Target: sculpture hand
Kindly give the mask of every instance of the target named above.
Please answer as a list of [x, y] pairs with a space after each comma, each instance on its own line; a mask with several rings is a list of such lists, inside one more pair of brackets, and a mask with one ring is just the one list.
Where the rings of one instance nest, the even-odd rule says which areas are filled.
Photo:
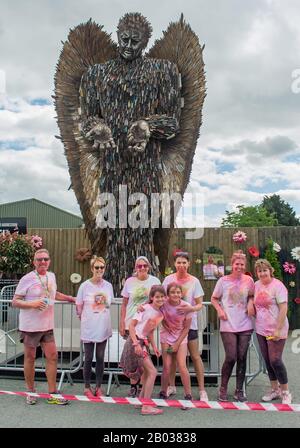
[[94, 141], [93, 148], [96, 149], [114, 149], [116, 146], [114, 141], [112, 137], [112, 134], [110, 129], [106, 124], [102, 123], [98, 123], [92, 127], [89, 132], [86, 133], [85, 136], [88, 140], [93, 141]]
[[144, 120], [140, 120], [134, 123], [133, 123], [128, 132], [127, 140], [128, 142], [128, 149], [140, 152], [143, 152], [145, 149], [150, 137], [150, 131], [148, 123]]

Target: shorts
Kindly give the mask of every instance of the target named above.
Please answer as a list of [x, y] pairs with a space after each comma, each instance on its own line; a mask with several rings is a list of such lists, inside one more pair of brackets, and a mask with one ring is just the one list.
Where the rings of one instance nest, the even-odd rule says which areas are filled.
[[198, 330], [190, 329], [188, 333], [188, 341], [194, 340], [198, 339]]
[[45, 331], [35, 332], [20, 331], [20, 342], [27, 346], [31, 347], [36, 348], [40, 345], [41, 342], [47, 343], [51, 342], [55, 342], [54, 334], [53, 330], [49, 330]]

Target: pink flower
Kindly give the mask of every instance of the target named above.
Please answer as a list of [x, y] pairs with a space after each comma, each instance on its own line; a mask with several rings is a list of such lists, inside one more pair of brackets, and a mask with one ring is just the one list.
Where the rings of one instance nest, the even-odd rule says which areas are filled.
[[31, 243], [34, 248], [37, 249], [41, 248], [43, 243], [42, 240], [42, 238], [37, 235], [33, 235], [32, 237], [31, 235]]
[[239, 243], [245, 242], [247, 240], [247, 236], [244, 232], [240, 231], [237, 231], [233, 236], [233, 241]]
[[284, 272], [288, 273], [289, 274], [295, 274], [296, 270], [296, 267], [294, 263], [290, 263], [286, 261], [283, 265]]

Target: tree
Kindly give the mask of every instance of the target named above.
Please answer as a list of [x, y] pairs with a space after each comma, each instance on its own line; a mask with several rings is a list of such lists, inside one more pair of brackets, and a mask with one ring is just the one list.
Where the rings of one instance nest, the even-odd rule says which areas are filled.
[[267, 247], [264, 254], [264, 258], [268, 260], [273, 268], [274, 268], [274, 277], [280, 280], [282, 280], [282, 271], [280, 263], [278, 259], [277, 253], [274, 250], [273, 246], [274, 242], [270, 237], [267, 242]]
[[296, 217], [296, 213], [290, 205], [282, 199], [276, 194], [269, 196], [265, 196], [261, 204], [260, 205], [265, 208], [268, 214], [273, 216], [277, 219], [278, 223], [277, 225], [288, 226], [300, 226], [300, 220]]
[[239, 205], [237, 207], [238, 211], [234, 212], [228, 212], [226, 209], [226, 217], [222, 219], [221, 227], [271, 227], [277, 225], [277, 221], [273, 215], [268, 214], [265, 208], [260, 205], [254, 206], [249, 206]]

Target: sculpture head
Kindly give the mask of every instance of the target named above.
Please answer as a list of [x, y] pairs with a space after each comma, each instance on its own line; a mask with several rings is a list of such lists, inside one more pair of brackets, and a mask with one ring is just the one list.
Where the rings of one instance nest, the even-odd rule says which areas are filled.
[[152, 28], [150, 24], [146, 18], [139, 13], [127, 13], [121, 18], [119, 22], [117, 31], [119, 47], [119, 52], [121, 56], [126, 60], [130, 61], [135, 59], [141, 56], [142, 52], [147, 46], [150, 37], [152, 33]]

